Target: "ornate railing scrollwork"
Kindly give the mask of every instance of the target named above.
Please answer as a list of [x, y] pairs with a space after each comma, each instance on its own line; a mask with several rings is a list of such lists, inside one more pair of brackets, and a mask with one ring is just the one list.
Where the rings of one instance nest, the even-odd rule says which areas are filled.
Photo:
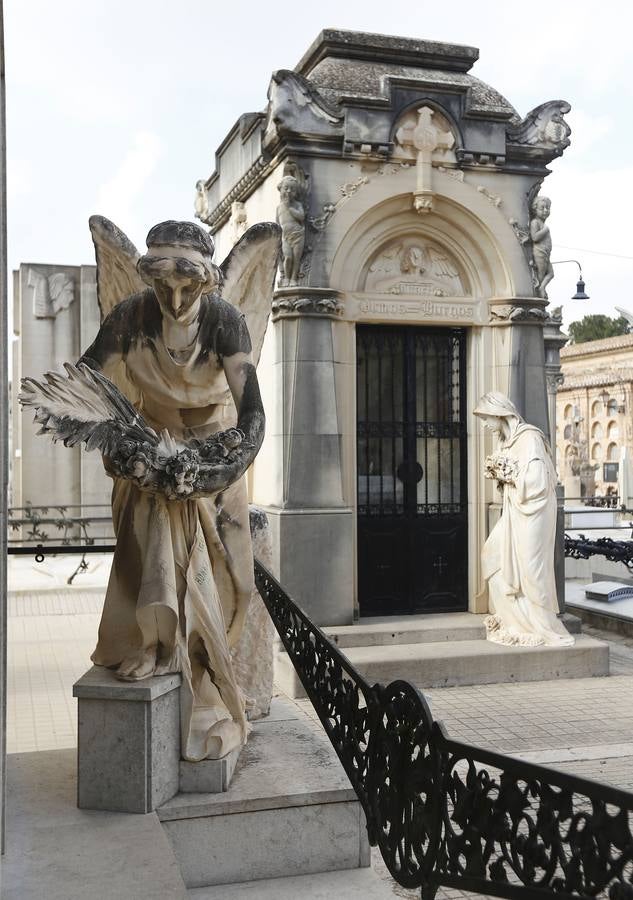
[[610, 561], [623, 563], [629, 570], [633, 572], [633, 541], [617, 541], [608, 537], [602, 537], [592, 540], [581, 534], [576, 538], [565, 534], [565, 556], [576, 559], [586, 559], [594, 555], [601, 555]]
[[608, 896], [612, 900], [633, 900], [633, 794], [602, 784], [449, 739], [441, 723], [435, 722], [422, 693], [407, 681], [396, 681], [386, 686], [369, 684], [306, 614], [289, 598], [271, 574], [256, 561], [255, 581], [285, 648], [364, 809], [370, 842], [378, 847], [393, 878], [405, 888], [420, 888], [423, 899], [430, 900], [440, 886], [520, 900], [535, 900], [554, 894], [560, 898]]

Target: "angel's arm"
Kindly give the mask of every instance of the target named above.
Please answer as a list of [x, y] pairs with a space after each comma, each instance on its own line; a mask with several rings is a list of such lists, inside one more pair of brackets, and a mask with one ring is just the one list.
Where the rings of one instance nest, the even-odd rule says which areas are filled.
[[236, 466], [237, 473], [231, 481], [241, 476], [252, 463], [260, 448], [263, 440], [265, 427], [265, 416], [256, 373], [251, 354], [251, 343], [247, 327], [243, 317], [236, 314], [236, 326], [231, 335], [229, 344], [222, 355], [223, 368], [238, 414], [237, 428], [243, 432], [245, 438], [243, 451]]
[[224, 359], [224, 369], [238, 412], [237, 428], [243, 432], [245, 437], [245, 448], [240, 460], [237, 477], [241, 476], [252, 463], [260, 448], [263, 440], [265, 427], [265, 416], [256, 373], [250, 353], [238, 352], [232, 356]]
[[[229, 484], [241, 477], [253, 461], [263, 441], [265, 426], [265, 416], [255, 368], [252, 361], [250, 337], [243, 316], [235, 317], [239, 319], [231, 336], [230, 347], [226, 347], [222, 358], [225, 375], [238, 412], [237, 426], [244, 434], [241, 451], [236, 460], [229, 464], [230, 473]], [[240, 597], [234, 615], [227, 632], [227, 640], [230, 648], [235, 647], [242, 633], [250, 598]]]

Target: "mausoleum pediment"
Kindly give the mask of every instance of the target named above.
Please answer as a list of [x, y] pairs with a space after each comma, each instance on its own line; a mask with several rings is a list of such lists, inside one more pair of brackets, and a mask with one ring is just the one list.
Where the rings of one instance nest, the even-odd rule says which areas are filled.
[[470, 292], [466, 285], [466, 280], [459, 264], [453, 255], [438, 243], [415, 235], [409, 235], [392, 241], [382, 247], [370, 260], [364, 280], [364, 291], [371, 293], [383, 293], [399, 295], [415, 295], [433, 297], [454, 296], [468, 296]]

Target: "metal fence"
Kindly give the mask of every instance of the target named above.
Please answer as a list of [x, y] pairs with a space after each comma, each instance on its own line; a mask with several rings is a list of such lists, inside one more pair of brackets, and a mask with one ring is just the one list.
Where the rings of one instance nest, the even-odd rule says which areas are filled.
[[522, 900], [555, 894], [560, 898], [608, 896], [610, 900], [633, 899], [633, 797], [631, 793], [451, 739], [440, 722], [434, 721], [424, 695], [407, 681], [370, 685], [287, 594], [263, 565], [256, 563], [256, 583], [284, 646], [365, 811], [370, 842], [378, 846], [392, 877], [405, 888], [420, 888], [422, 899], [431, 900], [440, 886]]

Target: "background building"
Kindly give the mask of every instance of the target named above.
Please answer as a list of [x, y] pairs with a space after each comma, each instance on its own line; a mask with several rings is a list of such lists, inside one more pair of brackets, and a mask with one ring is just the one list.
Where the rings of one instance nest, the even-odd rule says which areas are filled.
[[37, 435], [39, 426], [34, 424], [32, 411], [22, 412], [17, 400], [20, 379], [25, 376], [38, 378], [47, 371], [60, 371], [63, 361], [77, 361], [82, 351], [92, 342], [98, 329], [100, 316], [96, 292], [96, 266], [68, 266], [44, 264], [22, 264], [13, 274], [13, 340], [10, 463], [10, 503], [11, 507], [71, 505], [91, 506], [109, 504], [112, 481], [105, 475], [100, 454], [86, 452], [77, 447], [70, 449]]
[[[628, 474], [621, 470], [629, 467], [633, 448], [633, 333], [566, 346], [559, 352], [564, 380], [558, 389], [557, 400], [556, 454], [559, 476], [566, 485], [566, 497], [616, 494], [621, 493], [624, 478], [628, 481]], [[628, 505], [633, 497], [627, 496], [620, 499]], [[579, 489], [581, 494], [570, 494]], [[631, 488], [624, 487], [627, 495]]]

